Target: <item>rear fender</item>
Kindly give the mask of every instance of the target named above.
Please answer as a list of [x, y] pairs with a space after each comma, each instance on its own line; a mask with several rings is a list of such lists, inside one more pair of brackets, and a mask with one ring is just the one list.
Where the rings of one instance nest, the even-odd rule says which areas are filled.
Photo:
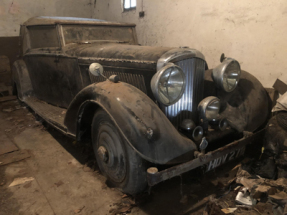
[[24, 61], [22, 60], [18, 60], [14, 62], [12, 68], [12, 76], [13, 84], [15, 84], [17, 88], [17, 92], [19, 100], [23, 101], [25, 96], [32, 95], [33, 93], [33, 89], [30, 78], [28, 70]]
[[[85, 88], [74, 98], [69, 107], [66, 114], [65, 123], [69, 133], [75, 134], [76, 136], [80, 135], [82, 129], [79, 129], [81, 124], [82, 117], [88, 107], [94, 106], [94, 108], [101, 107], [108, 113], [129, 145], [143, 158], [153, 163], [164, 164], [171, 164], [183, 162], [192, 159], [194, 152], [197, 148], [195, 144], [189, 139], [181, 135], [170, 122], [159, 108], [148, 96], [138, 89], [124, 82], [115, 83], [108, 81], [90, 85]], [[90, 113], [90, 119], [94, 116]]]

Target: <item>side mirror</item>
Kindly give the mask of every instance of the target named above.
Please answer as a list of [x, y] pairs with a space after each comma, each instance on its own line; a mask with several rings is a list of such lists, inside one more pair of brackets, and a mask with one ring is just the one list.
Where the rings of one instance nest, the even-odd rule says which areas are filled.
[[92, 63], [89, 67], [89, 72], [95, 76], [103, 76], [103, 74], [104, 70], [102, 65], [98, 63]]
[[226, 58], [224, 53], [223, 52], [220, 58], [220, 62], [222, 63]]

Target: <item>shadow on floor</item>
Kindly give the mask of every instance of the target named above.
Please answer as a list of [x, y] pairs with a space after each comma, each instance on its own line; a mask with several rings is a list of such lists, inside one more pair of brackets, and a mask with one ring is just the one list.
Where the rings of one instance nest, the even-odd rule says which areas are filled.
[[[161, 183], [151, 188], [149, 193], [147, 192], [135, 196], [136, 207], [132, 210], [132, 214], [190, 214], [202, 214], [202, 213], [208, 202], [211, 195], [223, 195], [229, 191], [222, 186], [221, 182], [231, 180], [228, 173], [239, 161], [237, 160], [218, 168], [212, 172], [203, 175], [200, 170], [195, 170]], [[88, 142], [83, 144], [79, 143], [75, 143], [73, 139], [67, 137], [53, 128], [48, 128], [47, 130], [69, 153], [83, 165], [87, 165], [95, 170], [98, 170], [93, 153], [93, 150], [91, 146]], [[107, 182], [106, 184], [111, 188]]]

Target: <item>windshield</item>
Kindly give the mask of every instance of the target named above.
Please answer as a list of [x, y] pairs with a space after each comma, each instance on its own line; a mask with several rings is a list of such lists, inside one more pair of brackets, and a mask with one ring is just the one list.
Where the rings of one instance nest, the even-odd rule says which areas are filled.
[[74, 43], [87, 43], [93, 41], [115, 41], [128, 43], [133, 44], [135, 43], [133, 33], [133, 28], [131, 27], [123, 27], [105, 26], [75, 25], [63, 25], [63, 33], [65, 41], [65, 44]]

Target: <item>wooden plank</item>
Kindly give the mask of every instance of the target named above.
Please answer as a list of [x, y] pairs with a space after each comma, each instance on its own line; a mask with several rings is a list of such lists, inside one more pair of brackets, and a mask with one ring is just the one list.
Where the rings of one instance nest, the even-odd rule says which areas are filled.
[[2, 97], [9, 96], [9, 90], [5, 90], [1, 92], [0, 93], [1, 98]]
[[1, 137], [0, 144], [0, 155], [15, 151], [19, 150], [18, 149], [18, 147], [9, 139], [5, 133], [0, 131], [0, 139]]
[[28, 151], [26, 150], [19, 150], [21, 151], [16, 151], [2, 155], [0, 155], [0, 166], [6, 165], [12, 163], [19, 161], [20, 161], [29, 157], [30, 157], [30, 155]]
[[17, 96], [7, 96], [3, 97], [0, 97], [0, 102], [3, 102], [17, 99]]
[[279, 79], [277, 79], [273, 86], [274, 90], [275, 88], [282, 96], [286, 91], [287, 93], [287, 84], [286, 84]]
[[0, 74], [3, 73], [7, 72], [11, 72], [10, 63], [9, 59], [8, 57], [4, 55], [0, 55]]

